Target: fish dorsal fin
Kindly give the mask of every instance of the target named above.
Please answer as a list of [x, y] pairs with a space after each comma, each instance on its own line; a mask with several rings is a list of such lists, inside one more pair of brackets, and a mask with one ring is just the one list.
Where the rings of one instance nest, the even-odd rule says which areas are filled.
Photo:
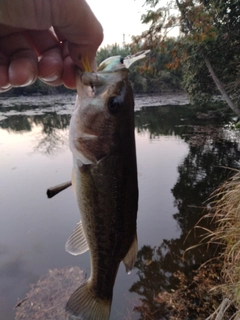
[[137, 235], [135, 235], [133, 242], [128, 252], [125, 257], [124, 256], [123, 262], [126, 268], [126, 272], [129, 273], [130, 273], [135, 263], [137, 255], [138, 249]]
[[71, 254], [74, 255], [79, 255], [85, 252], [89, 249], [81, 221], [80, 221], [77, 226], [74, 230], [72, 234], [68, 239], [65, 246], [65, 250]]

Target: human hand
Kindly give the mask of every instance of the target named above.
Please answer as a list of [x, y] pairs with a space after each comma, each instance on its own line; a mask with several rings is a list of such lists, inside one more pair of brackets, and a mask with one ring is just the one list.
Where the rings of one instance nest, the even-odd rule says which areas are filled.
[[103, 33], [102, 28], [85, 0], [0, 0], [0, 92], [8, 91], [11, 87], [21, 86], [25, 86], [33, 83], [38, 77], [44, 82], [51, 85], [58, 85], [63, 84], [70, 88], [75, 88], [75, 72], [76, 66], [83, 67], [81, 60], [87, 56], [93, 71], [95, 68], [95, 58], [96, 52], [103, 39]]

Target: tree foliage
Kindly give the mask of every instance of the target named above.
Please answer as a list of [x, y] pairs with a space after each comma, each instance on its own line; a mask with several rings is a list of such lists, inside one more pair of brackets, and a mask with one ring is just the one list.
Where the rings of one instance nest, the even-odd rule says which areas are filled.
[[202, 102], [206, 102], [213, 95], [220, 91], [223, 96], [229, 95], [235, 104], [239, 106], [240, 70], [240, 2], [236, 0], [173, 0], [169, 2], [167, 7], [162, 5], [163, 0], [146, 0], [146, 4], [150, 5], [150, 9], [142, 17], [142, 23], [150, 23], [149, 29], [140, 36], [135, 38], [135, 43], [140, 43], [144, 41], [144, 46], [154, 48], [162, 48], [167, 40], [166, 36], [169, 29], [178, 26], [181, 33], [175, 42], [175, 46], [168, 51], [172, 58], [171, 62], [167, 64], [168, 69], [177, 70], [181, 66], [183, 73], [183, 87], [190, 95], [193, 101]]

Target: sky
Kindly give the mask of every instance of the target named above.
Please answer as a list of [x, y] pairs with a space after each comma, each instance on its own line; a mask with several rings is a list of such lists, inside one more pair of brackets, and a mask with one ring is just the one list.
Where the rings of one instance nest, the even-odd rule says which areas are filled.
[[102, 25], [104, 30], [104, 39], [102, 45], [102, 47], [116, 43], [121, 45], [123, 42], [123, 34], [125, 34], [125, 42], [128, 43], [131, 41], [131, 36], [140, 34], [148, 28], [140, 23], [141, 15], [146, 11], [146, 7], [143, 7], [145, 0], [123, 0], [119, 1], [107, 0], [87, 0], [92, 10]]

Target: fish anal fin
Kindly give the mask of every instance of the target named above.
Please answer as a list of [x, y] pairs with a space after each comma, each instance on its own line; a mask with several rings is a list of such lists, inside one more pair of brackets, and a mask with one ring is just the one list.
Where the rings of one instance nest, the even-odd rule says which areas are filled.
[[85, 320], [97, 320], [95, 319], [107, 320], [109, 319], [111, 304], [111, 300], [105, 300], [95, 297], [91, 290], [91, 286], [89, 281], [87, 281], [76, 290], [71, 296], [66, 305], [66, 311], [74, 316], [78, 319]]
[[65, 246], [65, 250], [71, 254], [74, 255], [79, 255], [85, 252], [89, 249], [86, 238], [84, 232], [82, 224], [82, 222], [80, 221], [77, 226], [74, 230], [72, 234], [68, 239]]
[[130, 273], [135, 263], [137, 257], [138, 247], [137, 235], [135, 235], [133, 242], [128, 252], [125, 257], [124, 256], [123, 262], [126, 268], [126, 272], [129, 273]]

